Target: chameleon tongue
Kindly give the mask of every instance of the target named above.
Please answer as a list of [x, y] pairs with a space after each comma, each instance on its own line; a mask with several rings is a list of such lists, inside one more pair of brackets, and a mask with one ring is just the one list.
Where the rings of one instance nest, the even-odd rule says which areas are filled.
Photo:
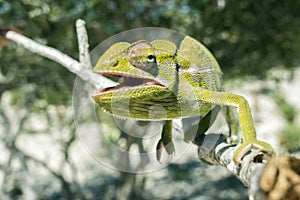
[[143, 84], [144, 85], [156, 85], [163, 86], [161, 84], [156, 81], [148, 79], [144, 79]]
[[128, 87], [132, 86], [135, 86], [143, 84], [144, 80], [145, 79], [139, 78], [123, 77], [123, 81], [118, 85], [116, 87], [117, 90], [119, 87], [130, 86]]

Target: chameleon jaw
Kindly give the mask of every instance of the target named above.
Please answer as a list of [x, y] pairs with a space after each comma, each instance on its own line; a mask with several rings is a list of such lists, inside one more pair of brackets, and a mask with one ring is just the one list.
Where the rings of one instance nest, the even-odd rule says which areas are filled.
[[[145, 121], [152, 120], [150, 121], [155, 121], [168, 119], [172, 119], [180, 116], [180, 109], [178, 108], [178, 104], [177, 99], [173, 92], [167, 89], [167, 87], [154, 78], [150, 77], [139, 77], [129, 74], [130, 75], [119, 74], [119, 71], [118, 74], [109, 74], [109, 76], [122, 77], [122, 82], [115, 86], [101, 89], [93, 93], [92, 97], [97, 104], [106, 112], [123, 119], [127, 119], [128, 118]], [[175, 109], [175, 113], [172, 111]]]
[[111, 87], [103, 88], [96, 92], [95, 95], [103, 94], [103, 93], [115, 91], [120, 90], [126, 90], [135, 89], [152, 86], [165, 87], [160, 83], [157, 81], [153, 79], [134, 76], [128, 74], [110, 73], [102, 73], [100, 74], [112, 77], [121, 77], [121, 81], [118, 85]]

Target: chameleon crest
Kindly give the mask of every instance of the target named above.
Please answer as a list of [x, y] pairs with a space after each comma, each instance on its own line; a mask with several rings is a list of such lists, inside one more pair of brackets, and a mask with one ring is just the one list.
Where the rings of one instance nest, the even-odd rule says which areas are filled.
[[[93, 71], [106, 76], [120, 77], [121, 81], [117, 86], [105, 88], [98, 91], [93, 95], [94, 100], [106, 111], [116, 116], [124, 118], [131, 118], [139, 120], [165, 120], [166, 122], [163, 128], [162, 137], [158, 144], [157, 148], [158, 152], [164, 146], [169, 155], [175, 153], [175, 148], [172, 142], [172, 119], [177, 118], [184, 118], [196, 116], [202, 116], [202, 120], [199, 123], [199, 129], [196, 135], [204, 134], [209, 127], [212, 110], [220, 106], [234, 106], [238, 108], [238, 118], [242, 135], [242, 141], [235, 153], [234, 160], [238, 163], [249, 149], [255, 147], [271, 154], [276, 153], [269, 144], [256, 140], [256, 134], [249, 106], [246, 100], [241, 96], [229, 93], [223, 91], [220, 67], [215, 59], [205, 46], [193, 38], [186, 36], [181, 42], [178, 48], [174, 43], [164, 40], [145, 41], [143, 40], [132, 43], [123, 42], [117, 43], [110, 47], [100, 58]], [[227, 122], [231, 127], [234, 123], [232, 118]], [[160, 152], [156, 157], [160, 160]]]

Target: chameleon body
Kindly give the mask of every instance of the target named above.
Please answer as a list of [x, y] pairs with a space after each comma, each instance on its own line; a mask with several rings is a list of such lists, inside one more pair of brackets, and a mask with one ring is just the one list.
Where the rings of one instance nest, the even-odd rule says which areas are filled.
[[[143, 41], [143, 40], [132, 43], [122, 42], [112, 45], [100, 58], [93, 71], [102, 75], [122, 77], [123, 81], [117, 86], [102, 89], [94, 93], [93, 98], [103, 109], [112, 114], [124, 118], [131, 118], [139, 120], [164, 120], [165, 122], [162, 132], [162, 136], [157, 147], [159, 153], [163, 146], [169, 154], [173, 154], [175, 150], [172, 140], [172, 119], [199, 116], [203, 116], [199, 123], [199, 128], [195, 137], [200, 134], [204, 134], [214, 119], [210, 119], [212, 110], [221, 106], [230, 108], [233, 106], [238, 108], [238, 118], [242, 136], [241, 142], [234, 154], [234, 161], [238, 163], [249, 150], [254, 147], [262, 150], [270, 154], [275, 154], [274, 150], [269, 144], [256, 139], [256, 134], [250, 109], [248, 104], [244, 97], [235, 94], [224, 92], [222, 87], [221, 70], [217, 62], [211, 53], [207, 50], [205, 46], [193, 38], [186, 36], [181, 42], [178, 49], [174, 43], [165, 40]], [[156, 157], [160, 160], [160, 152]]]

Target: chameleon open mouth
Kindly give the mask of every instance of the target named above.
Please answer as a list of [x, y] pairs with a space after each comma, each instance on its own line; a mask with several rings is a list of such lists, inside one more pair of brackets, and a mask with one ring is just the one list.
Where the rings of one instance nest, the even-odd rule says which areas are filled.
[[170, 90], [168, 90], [166, 86], [155, 79], [151, 77], [142, 78], [143, 77], [130, 74], [115, 72], [101, 72], [100, 74], [111, 77], [121, 78], [118, 85], [111, 87], [107, 87], [94, 92], [92, 97], [97, 104], [106, 112], [123, 119], [128, 118], [143, 120], [152, 120], [170, 119], [181, 115], [177, 110], [182, 111], [178, 107], [177, 96]]
[[141, 88], [145, 86], [159, 86], [164, 87], [163, 85], [156, 81], [152, 79], [136, 77], [132, 77], [128, 75], [111, 73], [103, 73], [102, 75], [108, 76], [111, 77], [116, 77], [120, 78], [121, 82], [118, 85], [111, 87], [104, 88], [96, 92], [99, 93], [97, 94], [108, 92], [119, 90], [134, 88], [138, 88], [137, 87]]

